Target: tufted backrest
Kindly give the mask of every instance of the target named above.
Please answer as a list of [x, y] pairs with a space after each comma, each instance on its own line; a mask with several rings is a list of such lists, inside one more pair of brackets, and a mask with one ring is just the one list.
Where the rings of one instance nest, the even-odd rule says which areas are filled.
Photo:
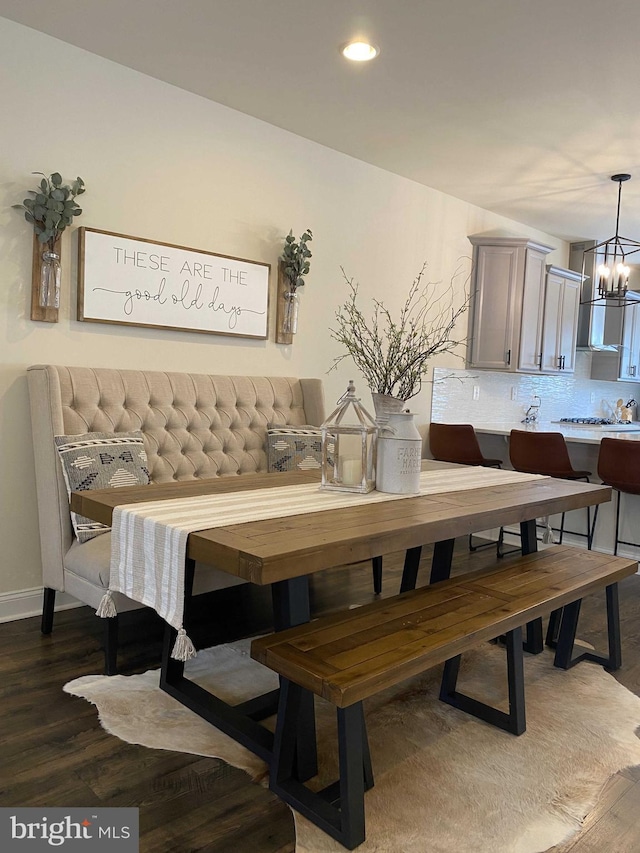
[[58, 367], [63, 424], [66, 435], [94, 431], [120, 432], [139, 428], [144, 436], [152, 482], [211, 477], [268, 470], [265, 440], [268, 424], [307, 424], [301, 380], [285, 377], [242, 377], [144, 371]]
[[53, 441], [53, 435], [92, 432], [120, 432], [139, 429], [143, 432], [152, 482], [223, 476], [267, 470], [266, 431], [268, 425], [320, 424], [324, 417], [324, 404], [321, 380], [284, 377], [251, 377], [42, 365], [35, 365], [28, 369], [40, 525], [44, 562], [46, 549], [58, 542], [62, 554], [71, 546], [71, 532], [66, 491]]

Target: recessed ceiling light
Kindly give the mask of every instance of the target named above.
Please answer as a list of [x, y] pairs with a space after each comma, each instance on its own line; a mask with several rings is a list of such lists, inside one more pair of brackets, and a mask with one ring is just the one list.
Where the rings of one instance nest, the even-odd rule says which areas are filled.
[[349, 60], [360, 62], [368, 61], [373, 59], [380, 53], [379, 48], [364, 41], [358, 40], [348, 43], [340, 48], [342, 54]]

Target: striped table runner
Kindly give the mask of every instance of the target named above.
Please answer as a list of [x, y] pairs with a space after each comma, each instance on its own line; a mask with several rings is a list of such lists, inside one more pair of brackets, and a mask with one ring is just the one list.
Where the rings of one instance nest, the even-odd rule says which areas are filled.
[[[235, 524], [409, 498], [417, 495], [395, 495], [374, 491], [365, 495], [347, 492], [324, 491], [315, 483], [132, 504], [114, 508], [112, 524], [112, 546], [109, 589], [97, 610], [98, 615], [108, 617], [116, 613], [111, 593], [117, 591], [136, 601], [154, 608], [179, 633], [172, 655], [185, 661], [196, 653], [183, 628], [184, 594], [184, 568], [188, 533]], [[545, 479], [540, 476], [499, 469], [467, 467], [423, 472], [420, 479], [420, 496]]]

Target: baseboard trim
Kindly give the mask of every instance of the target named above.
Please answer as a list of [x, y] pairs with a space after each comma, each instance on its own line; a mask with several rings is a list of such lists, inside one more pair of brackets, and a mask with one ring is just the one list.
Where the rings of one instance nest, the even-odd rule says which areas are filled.
[[[19, 591], [0, 594], [0, 623], [8, 622], [42, 615], [43, 592], [42, 588], [34, 588]], [[56, 592], [56, 611], [79, 607], [83, 604], [68, 594], [61, 592]]]

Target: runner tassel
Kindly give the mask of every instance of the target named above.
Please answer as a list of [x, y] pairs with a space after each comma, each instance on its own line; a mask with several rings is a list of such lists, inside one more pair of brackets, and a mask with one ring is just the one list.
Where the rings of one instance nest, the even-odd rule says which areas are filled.
[[96, 615], [102, 618], [112, 618], [118, 615], [115, 603], [111, 591], [107, 590], [103, 596], [96, 611]]
[[178, 631], [175, 643], [171, 655], [172, 658], [183, 662], [193, 658], [198, 654], [193, 643], [187, 635], [184, 628], [180, 628]]

